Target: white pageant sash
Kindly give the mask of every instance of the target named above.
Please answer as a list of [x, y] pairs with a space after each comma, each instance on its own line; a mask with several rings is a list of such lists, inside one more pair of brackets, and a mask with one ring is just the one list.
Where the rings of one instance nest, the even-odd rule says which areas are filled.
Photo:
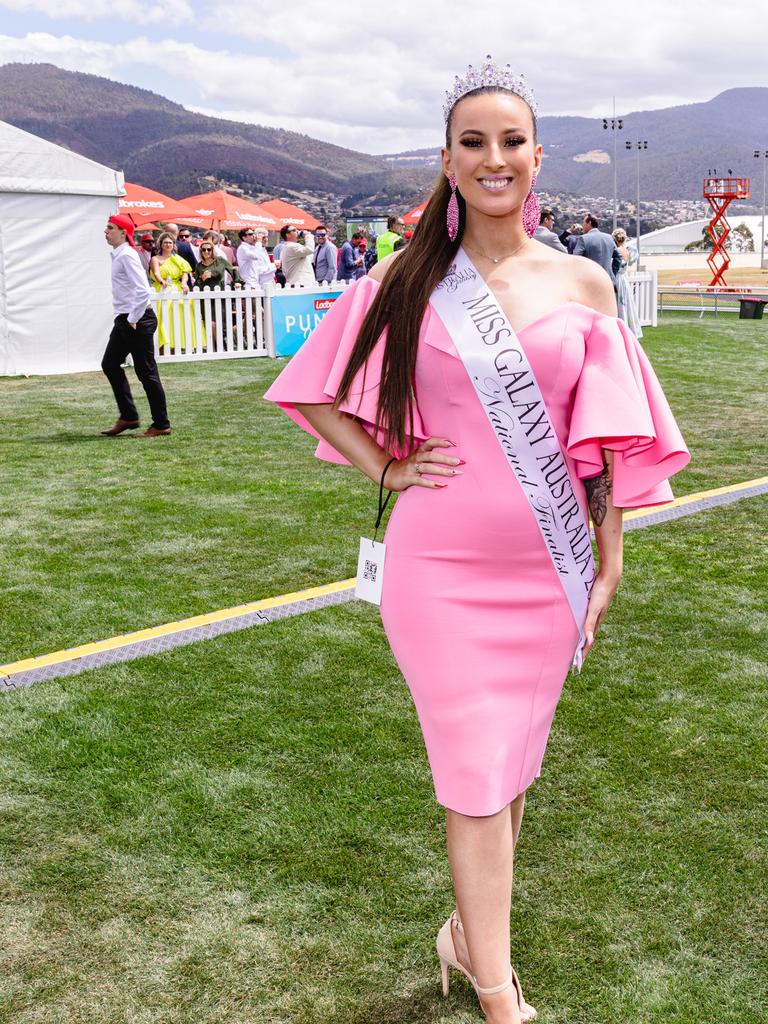
[[580, 670], [585, 639], [584, 626], [595, 569], [588, 525], [574, 491], [568, 467], [526, 353], [490, 288], [461, 248], [443, 280], [437, 286], [430, 300], [449, 332], [506, 459], [525, 494], [567, 598], [580, 635], [573, 662]]

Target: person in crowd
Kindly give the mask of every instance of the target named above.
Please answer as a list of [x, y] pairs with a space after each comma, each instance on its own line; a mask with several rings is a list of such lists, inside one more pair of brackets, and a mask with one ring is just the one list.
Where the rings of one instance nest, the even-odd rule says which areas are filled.
[[216, 253], [216, 247], [211, 239], [202, 239], [200, 247], [200, 259], [193, 273], [194, 285], [202, 290], [207, 289], [225, 288], [227, 276], [231, 279], [235, 288], [241, 288], [243, 281], [240, 272], [222, 255]]
[[376, 239], [372, 238], [365, 246], [359, 246], [364, 259], [365, 274], [369, 273], [377, 263]]
[[286, 243], [283, 239], [281, 231], [281, 236], [280, 240], [275, 246], [272, 252], [272, 258], [275, 271], [275, 279], [277, 284], [281, 286], [285, 286], [285, 276], [282, 270], [281, 257], [282, 251]]
[[566, 253], [567, 249], [554, 230], [554, 215], [552, 210], [548, 208], [542, 208], [540, 212], [540, 223], [533, 236], [536, 240], [551, 247], [561, 252]]
[[387, 222], [387, 231], [378, 236], [376, 242], [377, 260], [380, 261], [395, 251], [395, 245], [401, 238], [403, 234], [405, 226], [401, 217], [393, 216], [389, 216]]
[[348, 240], [343, 243], [339, 254], [338, 279], [342, 281], [349, 281], [363, 275], [356, 272], [359, 271], [364, 272], [364, 256], [361, 250], [361, 243], [365, 240], [363, 234], [357, 230]]
[[150, 302], [151, 292], [139, 255], [133, 246], [133, 225], [129, 218], [116, 215], [109, 218], [105, 230], [105, 238], [112, 251], [112, 295], [115, 320], [102, 361], [102, 369], [111, 385], [118, 408], [118, 418], [112, 427], [101, 432], [105, 436], [113, 437], [140, 426], [139, 415], [123, 365], [128, 355], [132, 357], [134, 368], [148, 399], [152, 421], [142, 437], [152, 437], [171, 434], [165, 394], [160, 378], [154, 352], [154, 335], [157, 328], [157, 319]]
[[597, 217], [589, 213], [584, 216], [582, 227], [582, 234], [576, 241], [573, 251], [574, 255], [586, 257], [601, 266], [609, 276], [615, 288], [616, 284], [616, 276], [620, 263], [621, 258], [611, 235], [599, 230], [599, 221]]
[[144, 233], [140, 239], [140, 246], [138, 250], [138, 255], [149, 281], [149, 269], [150, 263], [154, 250], [154, 245], [153, 238], [151, 233]]
[[[223, 289], [233, 283], [235, 289], [240, 289], [243, 283], [239, 270], [224, 257], [220, 248], [218, 252], [212, 238], [203, 238], [200, 247], [200, 259], [193, 273], [194, 286], [201, 290]], [[201, 328], [204, 338], [210, 333], [213, 349], [217, 350], [217, 327], [215, 317], [210, 310], [201, 306]], [[224, 330], [226, 339], [227, 325], [225, 321]]]
[[266, 237], [266, 232], [258, 232], [254, 229], [249, 228], [239, 231], [240, 243], [237, 252], [237, 261], [244, 283], [251, 287], [263, 287], [274, 280], [274, 269], [263, 241]]
[[413, 236], [413, 231], [407, 230], [399, 240], [395, 242], [393, 251], [397, 252], [406, 247]]
[[256, 232], [254, 228], [249, 227], [240, 230], [238, 234], [240, 241], [237, 251], [237, 264], [244, 283], [249, 286], [258, 286], [258, 271], [260, 260], [256, 239]]
[[582, 228], [580, 224], [576, 223], [572, 223], [569, 228], [565, 229], [559, 236], [561, 243], [565, 246], [568, 253], [572, 256], [577, 239], [582, 233]]
[[[177, 253], [175, 240], [171, 232], [162, 232], [157, 241], [157, 253], [150, 262], [150, 280], [156, 291], [188, 293], [193, 269], [189, 262]], [[170, 351], [176, 353], [182, 351], [186, 351], [194, 345], [196, 334], [194, 318], [190, 318], [189, 332], [185, 326], [183, 305], [179, 302], [166, 300], [158, 303], [158, 345], [160, 352]]]
[[232, 262], [228, 255], [220, 243], [221, 235], [216, 230], [210, 229], [204, 232], [201, 241], [201, 247], [204, 242], [210, 242], [213, 246], [215, 255]]
[[621, 261], [616, 273], [616, 290], [618, 310], [618, 316], [623, 320], [638, 339], [642, 339], [643, 333], [632, 288], [627, 276], [627, 268], [633, 261], [626, 244], [627, 240], [626, 232], [621, 228], [616, 228], [612, 234], [613, 240], [620, 255]]
[[[455, 81], [444, 105], [445, 140], [440, 177], [409, 247], [379, 262], [371, 274], [346, 289], [265, 395], [319, 441], [319, 457], [352, 465], [376, 487], [400, 493], [386, 531], [386, 561], [363, 540], [360, 552], [368, 564], [358, 583], [378, 605], [393, 654], [409, 685], [421, 724], [437, 799], [446, 809], [446, 836], [457, 904], [436, 937], [443, 991], [447, 996], [451, 968], [470, 979], [489, 1024], [519, 1024], [536, 1016], [510, 963], [510, 915], [515, 852], [528, 788], [539, 776], [558, 699], [572, 662], [588, 655], [618, 588], [622, 571], [622, 509], [670, 500], [667, 478], [687, 465], [689, 454], [644, 351], [617, 316], [614, 291], [606, 274], [587, 259], [572, 259], [529, 238], [526, 212], [536, 205], [531, 191], [544, 155], [537, 137], [535, 97], [523, 78], [489, 60]], [[427, 1019], [415, 1001], [411, 1011], [401, 1005], [402, 1020]], [[593, 521], [600, 564], [593, 562], [588, 513]], [[547, 1017], [563, 1019], [564, 1010], [552, 1006]]]
[[281, 267], [287, 285], [314, 285], [316, 281], [312, 264], [312, 258], [314, 251], [314, 238], [312, 234], [299, 233], [295, 225], [287, 224], [282, 227], [280, 233], [281, 239], [285, 243], [280, 254]]
[[215, 243], [223, 256], [227, 260], [234, 265], [236, 262], [235, 251], [226, 235], [220, 232], [217, 235], [217, 242]]
[[364, 235], [359, 241], [357, 249], [359, 257], [361, 258], [361, 264], [354, 267], [353, 279], [356, 280], [366, 275], [366, 257], [369, 255], [368, 250], [368, 242]]
[[269, 254], [267, 246], [268, 242], [268, 232], [263, 229], [257, 229], [256, 234], [256, 245], [259, 252], [259, 258], [260, 262], [258, 272], [258, 283], [260, 288], [265, 289], [275, 283], [275, 269]]
[[195, 269], [195, 265], [198, 261], [198, 256], [195, 250], [195, 246], [190, 244], [191, 233], [188, 227], [182, 227], [181, 230], [176, 229], [176, 251], [183, 260], [184, 258], [191, 268]]
[[338, 250], [334, 243], [329, 240], [327, 228], [323, 225], [319, 225], [315, 230], [314, 235], [315, 248], [312, 260], [315, 278], [318, 283], [331, 283], [336, 279]]

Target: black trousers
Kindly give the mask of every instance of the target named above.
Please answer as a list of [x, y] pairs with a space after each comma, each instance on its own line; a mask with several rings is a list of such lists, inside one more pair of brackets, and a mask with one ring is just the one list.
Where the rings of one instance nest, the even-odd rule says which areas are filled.
[[122, 366], [128, 354], [132, 356], [135, 370], [147, 396], [151, 413], [153, 426], [162, 429], [169, 427], [165, 393], [161, 383], [154, 353], [153, 339], [157, 326], [157, 317], [150, 306], [133, 329], [128, 323], [127, 313], [116, 316], [102, 362], [102, 369], [110, 382], [119, 410], [120, 418], [132, 421], [140, 419], [133, 399], [129, 383]]

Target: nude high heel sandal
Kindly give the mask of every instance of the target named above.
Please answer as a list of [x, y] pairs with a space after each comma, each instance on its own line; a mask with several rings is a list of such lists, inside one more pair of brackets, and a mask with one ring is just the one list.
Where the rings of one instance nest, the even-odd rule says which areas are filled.
[[456, 951], [453, 935], [454, 927], [463, 934], [463, 928], [454, 912], [442, 926], [437, 936], [436, 949], [440, 960], [443, 996], [447, 996], [449, 992], [449, 968], [451, 967], [460, 972], [469, 980], [478, 996], [496, 994], [514, 985], [517, 993], [521, 1022], [533, 1021], [537, 1015], [537, 1010], [525, 1001], [517, 974], [510, 964], [510, 978], [501, 985], [493, 988], [483, 988], [478, 986], [475, 978], [459, 961]]

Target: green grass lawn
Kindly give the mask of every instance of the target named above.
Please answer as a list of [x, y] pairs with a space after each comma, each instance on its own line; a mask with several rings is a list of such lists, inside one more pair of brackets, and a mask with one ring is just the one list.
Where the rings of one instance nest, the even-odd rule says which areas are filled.
[[[351, 469], [317, 462], [312, 441], [261, 397], [282, 363], [252, 359], [162, 366], [176, 433], [153, 441], [101, 438], [97, 432], [115, 419], [111, 392], [101, 373], [51, 378], [0, 380], [3, 414], [0, 571], [3, 628], [0, 637], [0, 664], [137, 629], [354, 575], [359, 535], [371, 529], [376, 499], [373, 486]], [[646, 333], [645, 345], [661, 377], [694, 456], [691, 467], [674, 480], [678, 495], [768, 474], [768, 392], [768, 324], [706, 321], [667, 316], [663, 327]]]
[[[480, 1019], [474, 998], [462, 983], [443, 1002], [432, 941], [451, 904], [441, 809], [435, 804], [416, 717], [372, 607], [352, 603], [3, 696], [0, 703], [0, 1021], [27, 1024], [461, 1024]], [[516, 965], [543, 1024], [756, 1024], [765, 1020], [767, 987], [765, 686], [768, 680], [765, 542], [768, 502], [765, 496], [626, 535], [627, 571], [611, 616], [582, 675], [568, 681], [540, 779], [532, 788], [519, 853], [513, 916]], [[357, 536], [373, 516], [374, 487], [351, 471], [315, 462], [310, 441], [260, 398], [279, 365], [257, 360], [163, 368], [176, 432], [170, 439], [104, 441], [91, 435], [112, 417], [108, 391], [99, 376], [1, 382], [6, 431], [3, 444], [2, 655], [4, 661], [353, 574]], [[676, 480], [679, 494], [768, 474], [766, 348], [761, 325], [676, 318], [645, 339], [694, 454], [694, 465]]]

